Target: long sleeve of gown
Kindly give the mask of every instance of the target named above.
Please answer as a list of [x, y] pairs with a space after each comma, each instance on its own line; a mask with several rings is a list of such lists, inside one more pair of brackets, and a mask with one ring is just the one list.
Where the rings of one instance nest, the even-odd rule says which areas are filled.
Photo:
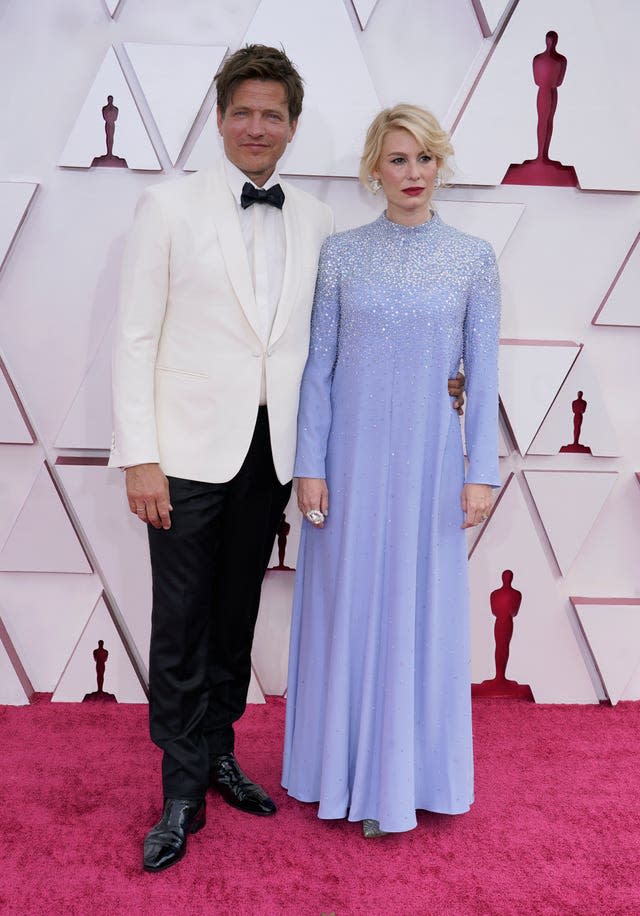
[[466, 482], [500, 486], [498, 459], [498, 356], [500, 313], [500, 283], [495, 255], [490, 245], [486, 244], [481, 249], [474, 276], [471, 285], [464, 323], [464, 367], [466, 378], [467, 402], [465, 414], [465, 434], [468, 458]]
[[294, 477], [326, 478], [325, 463], [328, 437], [332, 419], [331, 392], [334, 367], [337, 355], [340, 314], [339, 267], [337, 237], [326, 238], [321, 251], [312, 315], [309, 353], [302, 380], [298, 415], [297, 448]]

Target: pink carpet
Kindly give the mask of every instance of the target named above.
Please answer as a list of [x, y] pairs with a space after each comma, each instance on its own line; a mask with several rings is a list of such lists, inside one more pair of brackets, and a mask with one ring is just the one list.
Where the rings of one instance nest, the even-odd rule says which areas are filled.
[[284, 703], [274, 699], [265, 706], [250, 707], [239, 728], [238, 757], [249, 773], [270, 789], [280, 809], [274, 818], [257, 819], [228, 808], [217, 796], [209, 799], [207, 828], [190, 840], [187, 857], [176, 867], [155, 876], [141, 871], [141, 837], [157, 818], [160, 803], [159, 754], [147, 738], [146, 707], [78, 705], [40, 703], [27, 708], [0, 707], [2, 862], [0, 869], [0, 912], [7, 914], [88, 914], [219, 914], [223, 916], [318, 916], [472, 914], [640, 914], [640, 702], [609, 707], [543, 706], [515, 701], [479, 700], [474, 703], [476, 801], [470, 814], [455, 817], [421, 814], [416, 831], [372, 841], [361, 838], [358, 824], [317, 821], [314, 807], [289, 800], [278, 786]]

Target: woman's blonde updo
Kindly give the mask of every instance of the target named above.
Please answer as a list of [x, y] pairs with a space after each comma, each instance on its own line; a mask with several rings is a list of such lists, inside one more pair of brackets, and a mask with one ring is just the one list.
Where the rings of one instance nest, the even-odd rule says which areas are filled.
[[368, 129], [360, 164], [359, 176], [361, 183], [371, 191], [371, 177], [379, 162], [383, 142], [386, 134], [395, 129], [403, 129], [408, 131], [426, 152], [435, 157], [438, 167], [439, 183], [444, 183], [454, 173], [446, 160], [453, 155], [453, 149], [448, 132], [442, 129], [438, 121], [431, 112], [411, 104], [399, 104], [391, 108], [385, 109], [376, 116]]

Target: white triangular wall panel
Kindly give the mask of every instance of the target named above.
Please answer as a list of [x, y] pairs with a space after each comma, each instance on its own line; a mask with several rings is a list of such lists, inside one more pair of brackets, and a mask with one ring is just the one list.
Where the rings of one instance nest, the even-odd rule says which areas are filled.
[[257, 677], [253, 666], [252, 666], [250, 683], [248, 688], [247, 701], [248, 704], [264, 704], [266, 701], [265, 696]]
[[11, 572], [91, 573], [91, 568], [84, 551], [47, 468], [43, 466], [38, 475], [23, 507], [0, 553], [0, 570]]
[[[568, 58], [564, 83], [559, 87], [549, 156], [575, 168], [581, 189], [640, 191], [640, 161], [636, 153], [640, 145], [640, 124], [635, 97], [627, 97], [616, 88], [638, 84], [637, 55], [619, 52], [620, 35], [637, 35], [640, 29], [640, 6], [636, 4], [619, 4], [613, 17], [606, 2], [586, 4], [581, 0], [536, 0], [518, 4], [488, 63], [453, 134], [457, 169], [453, 182], [463, 184], [495, 185], [501, 182], [510, 164], [535, 158], [537, 151], [537, 87], [533, 79], [532, 63], [534, 56], [545, 51], [545, 36], [550, 29], [558, 32], [557, 52]], [[616, 154], [612, 157], [604, 144], [593, 142], [593, 123], [601, 136], [617, 136]]]
[[214, 107], [207, 120], [184, 165], [185, 171], [193, 171], [210, 168], [223, 154], [223, 147], [216, 123], [216, 111]]
[[640, 244], [640, 235], [638, 235], [629, 251], [601, 305], [592, 320], [592, 324], [599, 326], [609, 326], [640, 327]]
[[562, 574], [566, 575], [588, 536], [617, 479], [617, 472], [524, 470], [524, 474]]
[[[0, 653], [4, 653], [5, 659], [0, 659], [0, 697], [4, 688], [18, 699], [13, 705], [21, 705], [32, 698], [35, 691], [27, 673], [18, 654], [2, 619], [2, 609], [0, 606]], [[3, 689], [2, 675], [6, 676], [6, 682]], [[19, 685], [16, 689], [16, 679]], [[0, 698], [0, 703], [4, 702]]]
[[362, 30], [365, 30], [373, 12], [377, 4], [378, 0], [352, 0], [352, 3], [355, 10], [358, 21]]
[[38, 446], [18, 445], [7, 446], [0, 446], [0, 548], [4, 545], [13, 527], [42, 467], [43, 459], [42, 451]]
[[633, 675], [624, 688], [621, 694], [620, 699], [624, 701], [636, 701], [640, 700], [640, 665], [638, 665]]
[[20, 227], [27, 215], [28, 210], [38, 185], [34, 183], [20, 182], [4, 182], [0, 183], [0, 271], [3, 266], [9, 251]]
[[94, 552], [101, 571], [144, 665], [148, 659], [151, 622], [151, 580], [147, 528], [130, 512], [126, 497], [125, 476], [121, 469], [95, 465], [57, 464], [56, 469]]
[[125, 48], [133, 67], [172, 163], [176, 162], [227, 49], [227, 46], [159, 45], [136, 43], [126, 43]]
[[580, 351], [580, 345], [569, 341], [501, 340], [499, 357], [500, 398], [521, 455], [525, 455]]
[[80, 385], [55, 441], [55, 445], [59, 448], [109, 450], [111, 446], [112, 428], [111, 353], [113, 344], [114, 322], [112, 322], [105, 333], [96, 353]]
[[287, 682], [288, 652], [295, 572], [270, 570], [266, 574], [262, 588], [260, 608], [257, 620], [252, 655], [252, 662], [262, 688], [265, 694], [283, 696]]
[[501, 423], [499, 423], [498, 432], [498, 453], [499, 457], [506, 457], [510, 455], [512, 450], [507, 440]]
[[123, 4], [126, 0], [103, 0], [111, 17], [114, 18], [119, 9]]
[[92, 611], [102, 586], [97, 575], [1, 573], [0, 578], [0, 613], [14, 647], [35, 690], [45, 692], [52, 692]]
[[537, 702], [556, 703], [597, 703], [597, 697], [569, 618], [565, 604], [552, 575], [550, 564], [537, 535], [517, 478], [512, 477], [505, 487], [492, 518], [479, 539], [469, 563], [471, 600], [472, 654], [472, 679], [474, 683], [495, 677], [494, 619], [490, 606], [490, 593], [501, 587], [503, 570], [514, 572], [513, 587], [522, 592], [522, 603], [515, 619], [506, 676], [529, 685]]
[[[613, 457], [620, 455], [620, 446], [617, 434], [611, 422], [601, 388], [601, 384], [594, 371], [587, 354], [583, 351], [568, 375], [559, 393], [528, 451], [529, 455], [556, 455], [564, 445], [572, 445], [574, 436], [572, 402], [578, 399], [578, 392], [583, 391], [583, 399], [588, 403], [582, 418], [579, 440], [580, 444], [590, 447], [592, 456]], [[563, 453], [559, 459], [571, 458], [573, 453]]]
[[[342, 0], [328, 0], [315, 6], [311, 28], [308, 7], [293, 0], [262, 0], [244, 37], [243, 44], [256, 42], [278, 47], [283, 46], [303, 77], [305, 90], [304, 108], [295, 137], [282, 158], [279, 170], [283, 174], [334, 176], [357, 176], [362, 145], [368, 125], [381, 106], [347, 12]], [[184, 167], [189, 170], [210, 167], [220, 153], [215, 114], [211, 114]], [[327, 66], [327, 48], [331, 49], [331, 66]]]
[[113, 96], [113, 103], [119, 110], [114, 133], [113, 155], [124, 158], [129, 169], [158, 171], [161, 167], [146, 130], [113, 48], [109, 48], [91, 87], [61, 156], [59, 166], [90, 168], [94, 158], [106, 155], [105, 122], [102, 116], [102, 109], [107, 103], [108, 94]]
[[581, 623], [604, 683], [610, 701], [614, 705], [621, 699], [630, 697], [625, 696], [640, 667], [640, 599], [591, 599], [572, 597], [571, 600]]
[[501, 203], [486, 201], [454, 201], [437, 199], [434, 203], [436, 209], [443, 220], [461, 231], [484, 239], [491, 244], [498, 259], [502, 253], [507, 242], [514, 231], [525, 209], [525, 204], [517, 203]]
[[28, 705], [30, 701], [17, 673], [1, 640], [0, 643], [0, 704], [5, 705]]
[[0, 443], [23, 444], [32, 444], [34, 440], [31, 432], [24, 418], [12, 387], [1, 363], [0, 364]]
[[57, 685], [52, 698], [52, 702], [81, 702], [84, 696], [97, 690], [96, 667], [92, 652], [98, 647], [98, 641], [103, 639], [104, 647], [109, 653], [105, 666], [103, 692], [114, 694], [119, 703], [146, 703], [146, 696], [109, 613], [102, 595], [98, 600]]

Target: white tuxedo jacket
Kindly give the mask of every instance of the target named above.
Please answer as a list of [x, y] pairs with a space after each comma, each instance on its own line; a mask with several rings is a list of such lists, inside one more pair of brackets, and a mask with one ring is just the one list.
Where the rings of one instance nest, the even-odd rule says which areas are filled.
[[256, 421], [264, 364], [274, 465], [280, 482], [287, 482], [293, 474], [299, 387], [308, 351], [310, 317], [320, 246], [333, 227], [331, 209], [306, 193], [282, 181], [286, 199], [283, 210], [286, 250], [282, 291], [267, 346], [261, 340], [259, 314], [237, 210], [221, 161], [216, 168], [149, 188], [140, 200], [124, 256], [113, 362], [114, 431], [110, 467], [158, 462], [167, 475], [209, 482], [226, 482], [238, 472], [248, 450]]

